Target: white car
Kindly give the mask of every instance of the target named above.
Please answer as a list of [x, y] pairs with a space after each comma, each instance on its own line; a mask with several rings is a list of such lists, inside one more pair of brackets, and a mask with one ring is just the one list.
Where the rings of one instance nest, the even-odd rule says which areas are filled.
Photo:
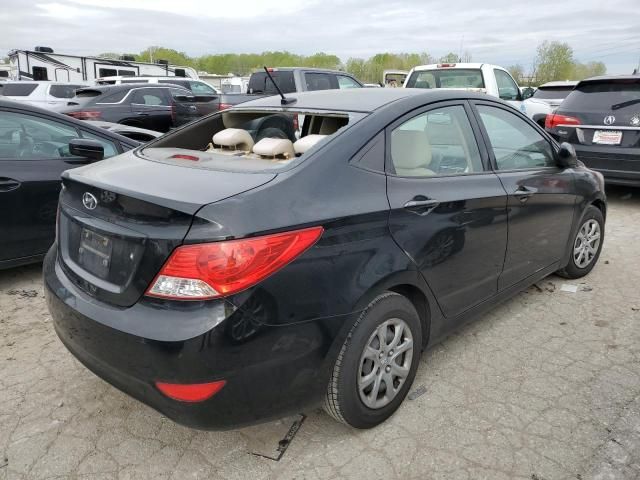
[[485, 63], [441, 63], [414, 67], [409, 73], [403, 86], [405, 88], [440, 88], [482, 92], [506, 101], [516, 108], [524, 112], [523, 107], [523, 97], [520, 88], [509, 72], [502, 67]]
[[544, 125], [546, 116], [554, 111], [562, 102], [579, 82], [575, 81], [552, 81], [544, 84], [538, 87], [531, 97], [526, 99], [523, 104], [527, 115], [544, 128]]
[[7, 99], [27, 103], [39, 107], [54, 110], [66, 106], [68, 101], [75, 96], [75, 90], [79, 88], [87, 86], [89, 84], [46, 81], [9, 81], [0, 84], [0, 95]]

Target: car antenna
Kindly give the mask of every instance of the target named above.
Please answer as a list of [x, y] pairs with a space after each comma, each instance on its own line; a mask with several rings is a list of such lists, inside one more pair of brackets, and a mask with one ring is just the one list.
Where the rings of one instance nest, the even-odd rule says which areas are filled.
[[270, 72], [266, 66], [263, 66], [264, 69], [267, 75], [273, 84], [277, 91], [281, 97], [281, 104], [284, 105], [292, 104], [298, 101], [294, 98], [287, 98], [283, 93], [275, 81]]

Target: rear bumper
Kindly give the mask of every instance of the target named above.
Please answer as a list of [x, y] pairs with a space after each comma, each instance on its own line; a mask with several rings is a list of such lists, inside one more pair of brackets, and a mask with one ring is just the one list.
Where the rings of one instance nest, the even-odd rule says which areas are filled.
[[603, 174], [607, 183], [634, 186], [640, 186], [640, 148], [626, 148], [603, 146], [587, 146], [574, 144], [575, 149], [579, 160], [583, 162], [586, 166]]
[[[137, 303], [134, 309], [114, 309], [101, 305], [73, 286], [57, 263], [55, 244], [44, 261], [45, 294], [57, 334], [69, 351], [94, 373], [119, 389], [157, 410], [176, 422], [190, 427], [210, 430], [232, 428], [281, 417], [290, 413], [298, 413], [306, 406], [320, 401], [325, 390], [328, 377], [329, 354], [333, 340], [326, 333], [333, 328], [321, 320], [296, 325], [276, 327], [254, 324], [248, 329], [243, 327], [243, 314], [238, 310], [227, 308], [228, 317], [203, 326], [204, 330], [194, 336], [192, 328], [186, 338], [180, 338], [181, 327], [198, 310], [205, 309], [204, 302], [192, 302], [189, 307], [171, 311], [175, 328], [172, 340], [154, 340], [130, 331], [140, 330], [140, 326], [129, 327], [136, 323], [154, 324], [171, 307], [171, 303]], [[223, 379], [227, 382], [224, 388], [212, 398], [200, 403], [184, 403], [167, 398], [156, 389], [154, 381], [186, 384], [210, 382]], [[105, 313], [110, 318], [111, 326], [97, 319]], [[120, 328], [113, 328], [119, 322]]]

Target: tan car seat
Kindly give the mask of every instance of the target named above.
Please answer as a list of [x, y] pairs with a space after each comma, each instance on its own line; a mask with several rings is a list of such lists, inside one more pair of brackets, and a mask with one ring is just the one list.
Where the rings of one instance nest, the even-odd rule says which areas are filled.
[[247, 130], [231, 128], [227, 128], [215, 134], [212, 139], [213, 147], [208, 150], [222, 153], [231, 152], [235, 153], [240, 152], [250, 152], [254, 144], [253, 139]]
[[253, 146], [253, 153], [258, 155], [263, 158], [286, 160], [294, 159], [295, 155], [293, 144], [290, 140], [286, 139], [268, 138], [263, 138]]
[[311, 148], [327, 136], [327, 135], [314, 134], [310, 134], [297, 140], [293, 145], [295, 153], [298, 155], [301, 155]]
[[428, 168], [432, 160], [432, 152], [430, 143], [424, 131], [398, 130], [392, 131], [391, 142], [391, 150], [392, 160], [397, 174], [401, 176], [432, 176], [436, 173]]

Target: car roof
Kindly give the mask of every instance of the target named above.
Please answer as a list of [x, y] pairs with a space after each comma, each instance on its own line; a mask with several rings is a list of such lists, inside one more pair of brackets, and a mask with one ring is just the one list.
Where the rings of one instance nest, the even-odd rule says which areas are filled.
[[434, 101], [453, 99], [468, 98], [490, 100], [487, 95], [455, 90], [437, 89], [391, 88], [354, 88], [341, 90], [326, 90], [307, 92], [293, 93], [285, 95], [288, 99], [295, 98], [296, 102], [285, 106], [281, 105], [281, 99], [279, 95], [265, 97], [240, 104], [233, 109], [266, 108], [310, 109], [352, 112], [372, 112], [390, 103], [405, 99], [415, 99], [416, 106]]
[[145, 80], [158, 79], [177, 80], [198, 81], [202, 81], [200, 80], [187, 77], [177, 76], [156, 75], [158, 76], [148, 75], [142, 76], [112, 76], [100, 77], [97, 79], [102, 81], [107, 80]]
[[[320, 72], [331, 73], [350, 76], [354, 76], [352, 74], [347, 72], [338, 70], [321, 68], [309, 67], [268, 67], [270, 72], [285, 71], [297, 71]], [[265, 73], [263, 69], [255, 71], [251, 73]]]
[[85, 81], [72, 82], [52, 81], [19, 80], [6, 80], [6, 84], [25, 84], [48, 85], [84, 85], [89, 86], [90, 84]]
[[[491, 68], [497, 68], [503, 70], [505, 69], [499, 66], [486, 63], [477, 63], [445, 62], [441, 62], [436, 64], [420, 65], [413, 68], [414, 71], [430, 70], [445, 69], [454, 69], [458, 68], [473, 69], [479, 69], [485, 66]], [[452, 66], [443, 67], [440, 65], [450, 65]]]
[[636, 74], [632, 74], [628, 75], [606, 75], [593, 77], [582, 80], [577, 85], [582, 85], [586, 83], [597, 83], [611, 81], [618, 81], [616, 80], [625, 81], [635, 81], [640, 82], [640, 75]]
[[135, 83], [125, 83], [127, 84], [109, 85], [97, 85], [84, 87], [76, 89], [79, 91], [88, 91], [93, 90], [103, 92], [112, 92], [125, 91], [135, 89], [144, 88], [157, 89], [176, 88], [188, 91], [187, 89], [181, 86], [173, 84]]

